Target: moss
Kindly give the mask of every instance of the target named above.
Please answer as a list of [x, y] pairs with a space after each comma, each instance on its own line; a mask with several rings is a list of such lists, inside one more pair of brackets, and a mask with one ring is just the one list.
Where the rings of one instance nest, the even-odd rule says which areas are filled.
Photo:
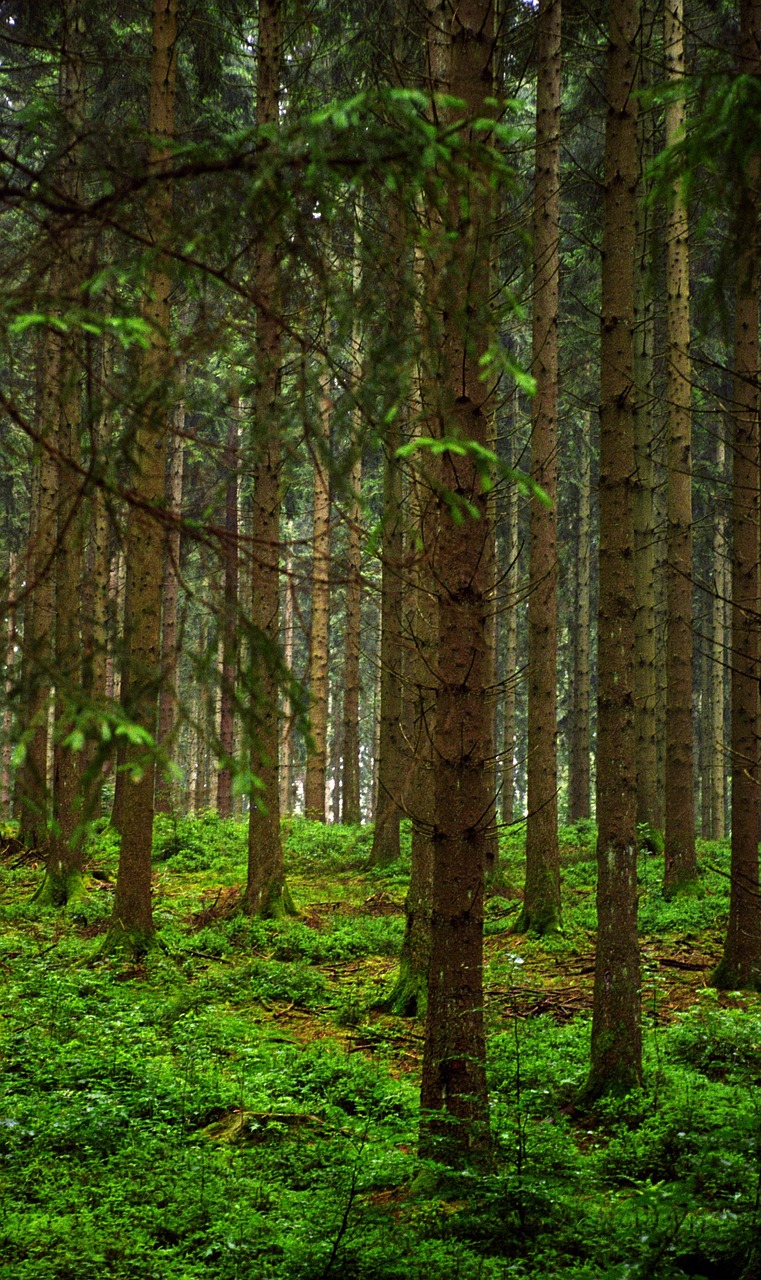
[[426, 974], [414, 967], [408, 957], [402, 956], [396, 982], [388, 995], [377, 1005], [380, 1011], [402, 1017], [410, 1018], [414, 1017], [425, 1018], [428, 994]]
[[48, 868], [41, 883], [33, 895], [32, 901], [41, 906], [50, 906], [58, 909], [67, 907], [83, 900], [86, 896], [86, 887], [82, 872], [78, 870], [54, 870]]

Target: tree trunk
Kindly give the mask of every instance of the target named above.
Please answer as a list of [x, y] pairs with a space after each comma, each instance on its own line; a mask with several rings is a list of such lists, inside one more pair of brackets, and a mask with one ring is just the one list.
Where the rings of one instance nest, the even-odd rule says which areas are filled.
[[[290, 692], [287, 687], [283, 695], [280, 731], [280, 758], [279, 783], [281, 816], [289, 814], [292, 810], [292, 746], [293, 710]], [[285, 583], [283, 652], [284, 664], [287, 673], [292, 673], [294, 656], [294, 606], [295, 584], [293, 577], [293, 557], [291, 536], [285, 539]]]
[[179, 651], [180, 639], [178, 607], [179, 603], [182, 493], [183, 489], [185, 404], [181, 399], [174, 408], [172, 430], [168, 444], [168, 521], [166, 526], [163, 565], [161, 645], [162, 680], [159, 698], [158, 743], [162, 753], [162, 768], [157, 772], [155, 800], [156, 812], [169, 813], [174, 806], [174, 786], [169, 768], [175, 743], [179, 694]]
[[[361, 409], [357, 401], [352, 412], [352, 463], [348, 479], [350, 497], [349, 506], [349, 535], [346, 600], [344, 692], [342, 745], [341, 814], [343, 823], [355, 825], [361, 822], [360, 793], [360, 744], [359, 737], [361, 618], [362, 460]], [[361, 379], [361, 334], [356, 319], [352, 331], [352, 353], [357, 395]], [[354, 290], [358, 291], [360, 280], [359, 237], [355, 234], [354, 273]]]
[[389, 428], [384, 446], [382, 563], [381, 576], [380, 711], [378, 783], [373, 842], [369, 866], [387, 866], [399, 857], [400, 847], [401, 792], [404, 772], [402, 733], [402, 637], [403, 581], [402, 475], [400, 463], [395, 454], [402, 440], [395, 421]]
[[590, 669], [591, 585], [591, 413], [588, 413], [585, 439], [580, 443], [581, 457], [581, 473], [579, 485], [578, 536], [576, 567], [576, 612], [573, 633], [573, 694], [569, 759], [568, 815], [569, 823], [591, 817], [590, 774], [591, 736], [590, 713], [591, 689]]
[[[520, 567], [519, 562], [519, 491], [512, 483], [508, 488], [506, 521], [507, 537], [505, 552], [506, 564], [504, 571], [505, 589], [505, 648], [502, 757], [501, 814], [503, 824], [510, 825], [515, 819], [515, 749], [516, 743], [518, 620]], [[513, 433], [517, 432], [519, 412], [519, 396], [517, 386], [513, 394]], [[506, 462], [509, 467], [514, 466], [512, 437]]]
[[[693, 732], [692, 727], [693, 677], [692, 602], [692, 436], [688, 222], [682, 183], [677, 184], [667, 215], [666, 305], [667, 319], [666, 386], [668, 449], [667, 680], [665, 788], [665, 860], [664, 893], [667, 897], [695, 885], [697, 877], [695, 838]], [[664, 10], [664, 42], [668, 81], [680, 87], [684, 79], [683, 0], [667, 0]], [[685, 124], [684, 99], [680, 97], [666, 103], [666, 146], [674, 146], [683, 136]]]
[[219, 737], [221, 760], [217, 778], [217, 813], [222, 818], [230, 817], [233, 811], [232, 776], [235, 733], [235, 692], [237, 672], [237, 639], [239, 578], [238, 447], [238, 398], [231, 404], [224, 464], [226, 477], [225, 488], [225, 531], [222, 630], [222, 663], [220, 689]]
[[611, 0], [609, 13], [604, 182], [601, 363], [600, 522], [597, 791], [598, 846], [597, 935], [590, 1074], [586, 1096], [629, 1090], [641, 1080], [640, 980], [637, 929], [637, 897], [636, 768], [634, 712], [634, 646], [636, 605], [632, 564], [634, 540], [632, 478], [634, 474], [633, 371], [634, 281], [633, 277], [635, 208], [638, 193], [636, 67], [637, 7], [628, 0]]
[[[713, 542], [714, 590], [712, 600], [711, 676], [710, 689], [710, 756], [711, 828], [703, 836], [720, 841], [725, 838], [725, 788], [726, 766], [725, 731], [725, 667], [728, 661], [725, 637], [727, 606], [730, 585], [727, 572], [726, 520], [722, 510], [716, 513]], [[716, 466], [717, 478], [720, 483], [725, 471], [725, 440], [719, 435], [716, 440]]]
[[531, 440], [531, 475], [551, 500], [548, 508], [533, 495], [530, 510], [527, 806], [525, 903], [515, 930], [543, 934], [559, 930], [561, 918], [557, 788], [557, 467], [559, 239], [561, 44], [561, 0], [539, 0], [538, 20], [532, 367], [536, 379]]
[[[159, 691], [161, 683], [161, 599], [164, 532], [158, 517], [166, 495], [166, 458], [169, 421], [171, 358], [170, 331], [170, 279], [168, 264], [160, 252], [171, 236], [172, 195], [170, 182], [166, 179], [152, 183], [146, 195], [146, 227], [158, 253], [148, 273], [141, 311], [149, 327], [149, 346], [141, 353], [140, 382], [142, 397], [134, 443], [132, 483], [136, 499], [128, 513], [126, 544], [128, 570], [126, 615], [129, 623], [124, 652], [128, 679], [123, 694], [124, 710], [143, 740], [128, 742], [124, 762], [129, 789], [122, 816], [122, 834], [114, 909], [105, 945], [135, 955], [143, 954], [152, 941], [154, 930], [151, 901], [151, 857], [156, 759], [153, 741], [157, 732]], [[149, 120], [150, 147], [149, 172], [156, 177], [164, 173], [170, 157], [166, 147], [173, 137], [177, 30], [177, 0], [153, 0], [152, 23], [153, 42]]]
[[[637, 777], [637, 823], [659, 833], [663, 828], [663, 808], [658, 779], [656, 700], [655, 544], [656, 538], [654, 503], [654, 413], [655, 397], [653, 393], [655, 317], [653, 299], [654, 245], [652, 208], [646, 199], [640, 199], [636, 210], [635, 309], [634, 352], [635, 410], [634, 565], [636, 599], [634, 688]], [[641, 84], [645, 89], [651, 81], [650, 71], [656, 15], [652, 0], [644, 0], [641, 10], [640, 44], [641, 54]], [[655, 151], [655, 114], [652, 108], [642, 112], [638, 122], [640, 169], [644, 175]]]
[[[731, 733], [732, 807], [730, 911], [723, 956], [713, 975], [713, 985], [723, 989], [761, 988], [761, 901], [759, 897], [759, 777], [758, 744], [759, 704], [759, 517], [761, 513], [759, 453], [759, 179], [761, 175], [761, 158], [756, 150], [747, 161], [736, 218], [735, 350], [732, 399], [734, 423], [733, 475], [732, 643]], [[761, 73], [761, 3], [757, 0], [741, 0], [740, 73], [757, 76]]]
[[[487, 831], [493, 820], [486, 784], [484, 755], [490, 740], [486, 674], [487, 619], [489, 586], [486, 552], [490, 540], [489, 505], [471, 456], [443, 453], [433, 573], [436, 584], [439, 649], [434, 744], [434, 860], [430, 971], [421, 1091], [421, 1152], [450, 1161], [489, 1164], [490, 1145], [483, 1017], [483, 904]], [[443, 227], [434, 229], [431, 251], [437, 255], [431, 310], [432, 340], [428, 342], [425, 396], [432, 396], [433, 434], [488, 446], [492, 390], [478, 358], [490, 347], [489, 288], [490, 194], [471, 157], [447, 178]], [[467, 119], [482, 118], [491, 111], [493, 34], [493, 12], [490, 0], [464, 0], [455, 7], [447, 0], [429, 8], [428, 30], [430, 62], [438, 71], [439, 41], [446, 39], [445, 90], [464, 103]], [[455, 108], [438, 102], [436, 110], [455, 120]], [[453, 520], [451, 503], [463, 519]], [[473, 136], [469, 125], [464, 126], [465, 139]]]
[[[257, 247], [255, 294], [267, 303], [257, 311], [256, 363], [253, 410], [255, 464], [254, 469], [253, 545], [251, 576], [252, 642], [251, 669], [255, 676], [255, 701], [252, 710], [251, 774], [258, 780], [251, 793], [248, 834], [248, 873], [244, 904], [248, 914], [272, 916], [295, 910], [285, 883], [285, 870], [280, 828], [278, 686], [280, 595], [279, 565], [280, 559], [281, 380], [282, 336], [278, 316], [281, 294], [279, 245], [267, 239]], [[280, 79], [282, 56], [282, 17], [280, 0], [260, 0], [257, 78], [257, 125], [275, 125], [279, 118]], [[324, 639], [327, 666], [327, 632]]]
[[330, 439], [330, 419], [332, 410], [329, 370], [326, 365], [321, 374], [320, 388], [319, 424], [321, 439], [314, 441], [314, 490], [312, 600], [309, 654], [309, 679], [312, 749], [308, 752], [305, 787], [305, 816], [313, 820], [325, 822], [325, 802], [327, 750], [328, 660], [330, 585], [330, 476], [325, 453]]
[[[83, 582], [83, 540], [82, 493], [78, 471], [82, 417], [82, 342], [76, 326], [50, 335], [51, 380], [54, 385], [58, 476], [57, 489], [57, 533], [54, 562], [56, 601], [54, 651], [55, 675], [55, 727], [53, 747], [52, 825], [48, 845], [45, 879], [35, 898], [62, 907], [81, 890], [83, 855], [82, 846], [84, 749], [74, 750], [69, 741], [82, 707], [83, 661], [81, 602]], [[63, 13], [59, 101], [66, 134], [66, 148], [57, 178], [63, 191], [75, 202], [82, 190], [81, 139], [84, 121], [85, 71], [82, 43], [84, 24], [80, 0], [67, 0]], [[65, 224], [58, 229], [58, 258], [53, 270], [53, 306], [65, 311], [77, 304], [82, 274], [83, 246], [79, 229]]]
[[55, 578], [53, 567], [57, 537], [58, 467], [51, 447], [54, 442], [53, 430], [57, 421], [58, 376], [53, 357], [60, 349], [49, 329], [37, 349], [41, 369], [36, 424], [42, 439], [34, 462], [33, 503], [27, 551], [28, 593], [25, 606], [23, 673], [22, 727], [30, 734], [25, 757], [18, 775], [16, 790], [21, 844], [30, 849], [43, 850], [47, 837], [49, 822], [48, 759], [48, 730], [53, 664], [53, 639], [55, 632]]

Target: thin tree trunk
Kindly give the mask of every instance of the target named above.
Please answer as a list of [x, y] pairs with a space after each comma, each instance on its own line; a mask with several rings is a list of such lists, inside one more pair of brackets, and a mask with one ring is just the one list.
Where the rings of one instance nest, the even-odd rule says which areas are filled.
[[[281, 816], [289, 814], [292, 809], [292, 727], [293, 711], [290, 693], [286, 687], [282, 702], [280, 733], [280, 775], [279, 779]], [[283, 655], [285, 668], [288, 673], [292, 673], [294, 657], [294, 604], [295, 584], [293, 578], [293, 557], [291, 541], [289, 536], [285, 543], [285, 585]]]
[[639, 957], [637, 933], [636, 753], [634, 715], [634, 657], [636, 604], [632, 562], [634, 539], [632, 480], [634, 474], [633, 367], [635, 212], [638, 189], [636, 62], [637, 7], [628, 0], [611, 0], [609, 11], [604, 183], [601, 364], [600, 524], [597, 791], [598, 849], [597, 936], [590, 1073], [586, 1096], [626, 1091], [641, 1080], [641, 1047]]
[[305, 814], [310, 819], [324, 822], [327, 755], [328, 656], [330, 585], [330, 478], [325, 452], [330, 436], [330, 419], [332, 411], [329, 370], [326, 365], [321, 374], [320, 386], [319, 426], [322, 439], [314, 442], [314, 488], [312, 598], [309, 656], [309, 680], [312, 748], [308, 754], [305, 787]]
[[[717, 512], [713, 538], [714, 590], [712, 601], [711, 680], [710, 695], [710, 755], [711, 829], [703, 834], [714, 840], [722, 840], [725, 836], [725, 788], [726, 766], [725, 731], [725, 670], [728, 660], [725, 638], [728, 590], [726, 524], [723, 510]], [[717, 478], [720, 482], [725, 470], [725, 442], [723, 436], [716, 436], [716, 468]]]
[[[507, 531], [505, 581], [505, 649], [502, 760], [502, 822], [509, 826], [515, 819], [515, 753], [516, 739], [519, 582], [519, 491], [512, 483], [507, 490]], [[519, 411], [519, 394], [516, 386], [513, 396], [513, 433], [517, 430]], [[514, 466], [512, 438], [509, 443], [507, 466]]]
[[8, 551], [7, 590], [0, 647], [0, 652], [4, 653], [5, 671], [5, 697], [3, 711], [2, 754], [0, 760], [0, 809], [5, 819], [10, 819], [13, 793], [12, 784], [12, 717], [11, 700], [17, 662], [16, 652], [17, 638], [18, 564], [16, 552]]
[[43, 440], [34, 463], [33, 510], [27, 550], [28, 593], [25, 608], [24, 642], [23, 725], [30, 737], [17, 782], [19, 837], [24, 847], [42, 851], [45, 845], [49, 822], [48, 757], [48, 737], [55, 624], [55, 576], [53, 567], [57, 537], [58, 469], [51, 446], [54, 442], [53, 430], [57, 421], [58, 376], [53, 357], [59, 349], [49, 329], [37, 349], [41, 372], [36, 425]]
[[[692, 592], [692, 444], [689, 253], [687, 212], [681, 183], [675, 188], [667, 216], [667, 256], [666, 287], [667, 337], [666, 373], [668, 452], [667, 691], [665, 786], [665, 861], [664, 892], [667, 897], [694, 884], [697, 878], [694, 800], [694, 762], [692, 718], [693, 686]], [[683, 0], [667, 0], [664, 10], [664, 41], [668, 81], [679, 86], [684, 80]], [[683, 137], [685, 123], [684, 98], [670, 99], [666, 105], [666, 146], [673, 146]]]
[[551, 500], [548, 507], [533, 495], [530, 510], [528, 718], [526, 873], [524, 906], [515, 928], [517, 932], [533, 931], [542, 934], [559, 930], [561, 919], [557, 787], [557, 471], [559, 236], [561, 49], [561, 0], [539, 0], [538, 19], [533, 319], [532, 332], [532, 370], [536, 379], [531, 441], [531, 475]]
[[395, 452], [401, 443], [401, 437], [396, 421], [390, 426], [384, 446], [382, 563], [381, 576], [380, 716], [377, 804], [370, 866], [387, 866], [400, 856], [401, 793], [404, 770], [401, 724], [402, 714], [402, 635], [403, 583], [402, 472]]
[[[260, 697], [252, 709], [251, 773], [259, 781], [250, 798], [248, 838], [248, 874], [243, 907], [248, 914], [272, 916], [295, 910], [286, 885], [280, 825], [278, 687], [278, 662], [280, 651], [280, 551], [281, 391], [282, 336], [278, 313], [281, 299], [280, 250], [276, 241], [263, 241], [258, 247], [255, 274], [256, 294], [268, 303], [257, 310], [256, 377], [252, 407], [255, 451], [251, 601], [254, 649], [250, 659]], [[283, 41], [281, 0], [260, 0], [257, 76], [257, 119], [259, 126], [274, 125], [278, 122]], [[327, 598], [325, 602], [325, 662], [327, 666]], [[324, 740], [323, 736], [323, 801], [324, 805]]]
[[[660, 832], [663, 828], [663, 810], [658, 772], [656, 711], [655, 528], [654, 495], [654, 395], [653, 391], [655, 314], [653, 301], [654, 245], [651, 205], [642, 198], [636, 206], [635, 312], [634, 347], [635, 411], [634, 564], [636, 601], [634, 682], [637, 784], [637, 822], [644, 828]], [[640, 38], [642, 87], [649, 85], [656, 14], [652, 0], [643, 0]], [[638, 121], [638, 141], [642, 174], [654, 155], [655, 113], [651, 109], [643, 111]]]
[[222, 819], [231, 816], [233, 809], [232, 780], [232, 763], [234, 755], [235, 725], [235, 686], [237, 671], [237, 634], [239, 577], [238, 446], [238, 397], [231, 406], [224, 466], [226, 474], [225, 495], [225, 530], [222, 635], [222, 668], [221, 672], [219, 733], [221, 764], [217, 776], [217, 812]]
[[[359, 729], [360, 695], [361, 612], [362, 462], [361, 411], [359, 403], [355, 403], [352, 416], [352, 463], [348, 479], [350, 497], [349, 508], [349, 535], [346, 601], [342, 775], [342, 821], [346, 824], [359, 824], [361, 820], [360, 797], [360, 752]], [[352, 350], [357, 390], [361, 379], [361, 335], [358, 324], [355, 320], [352, 335]], [[354, 288], [356, 293], [360, 282], [359, 236], [355, 234], [354, 267]]]
[[578, 539], [576, 566], [576, 613], [573, 630], [573, 695], [569, 760], [568, 818], [570, 823], [591, 817], [590, 774], [591, 734], [590, 714], [591, 688], [590, 670], [591, 587], [591, 411], [587, 418], [587, 429], [581, 445], [581, 474], [579, 484]]
[[162, 753], [162, 768], [156, 773], [155, 812], [169, 813], [174, 807], [174, 785], [169, 771], [176, 735], [179, 698], [179, 655], [180, 640], [178, 607], [179, 603], [182, 495], [183, 491], [185, 402], [181, 399], [174, 408], [171, 434], [168, 443], [168, 482], [167, 491], [168, 521], [166, 526], [163, 564], [161, 650], [162, 679], [159, 700], [158, 727], [158, 743]]

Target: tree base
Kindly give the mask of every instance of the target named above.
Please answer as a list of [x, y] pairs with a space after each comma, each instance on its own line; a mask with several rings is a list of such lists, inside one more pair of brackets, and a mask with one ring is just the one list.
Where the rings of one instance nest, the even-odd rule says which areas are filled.
[[754, 965], [747, 969], [724, 956], [709, 978], [708, 985], [719, 990], [728, 991], [761, 991], [761, 965]]
[[390, 993], [376, 1006], [380, 1011], [400, 1017], [409, 1018], [425, 1018], [428, 998], [426, 975], [415, 972], [409, 962], [402, 961], [397, 979]]
[[119, 921], [112, 921], [104, 938], [96, 954], [96, 959], [119, 958], [132, 962], [138, 962], [144, 959], [157, 944], [154, 931], [135, 928], [128, 928]]
[[85, 898], [87, 893], [83, 875], [80, 870], [53, 872], [47, 869], [42, 882], [34, 893], [31, 900], [39, 906], [62, 909], [81, 901]]
[[273, 882], [269, 887], [258, 894], [251, 895], [247, 893], [243, 901], [243, 910], [246, 915], [266, 919], [281, 919], [298, 916], [298, 911], [286, 882]]
[[535, 936], [543, 937], [562, 934], [562, 925], [559, 913], [554, 907], [543, 912], [533, 914], [523, 906], [517, 921], [510, 927], [510, 933], [517, 935], [531, 934]]

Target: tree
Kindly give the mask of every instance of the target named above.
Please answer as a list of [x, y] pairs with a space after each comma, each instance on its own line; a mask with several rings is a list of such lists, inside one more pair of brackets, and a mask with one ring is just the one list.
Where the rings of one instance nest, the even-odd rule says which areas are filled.
[[[249, 914], [276, 915], [294, 910], [286, 885], [280, 826], [278, 692], [278, 667], [273, 658], [279, 647], [280, 592], [279, 577], [280, 544], [281, 390], [282, 335], [279, 316], [281, 263], [277, 241], [265, 239], [258, 245], [255, 272], [256, 296], [266, 301], [257, 311], [256, 368], [253, 402], [254, 502], [251, 589], [252, 642], [259, 647], [250, 660], [256, 672], [251, 719], [254, 728], [251, 752], [251, 773], [258, 781], [251, 795], [248, 835], [248, 875], [244, 907]], [[260, 0], [257, 70], [257, 125], [261, 130], [278, 124], [283, 40], [280, 0]]]
[[597, 937], [590, 1073], [586, 1096], [630, 1089], [641, 1079], [640, 991], [637, 928], [637, 891], [636, 774], [633, 689], [635, 598], [632, 564], [633, 528], [632, 479], [634, 472], [633, 396], [634, 250], [635, 207], [638, 193], [636, 67], [637, 11], [628, 0], [611, 0], [608, 21], [602, 275], [600, 443], [600, 560], [599, 565], [597, 802], [598, 836]]
[[326, 792], [329, 648], [330, 558], [330, 472], [328, 464], [330, 432], [330, 419], [332, 407], [329, 369], [326, 362], [321, 369], [317, 429], [313, 443], [313, 458], [314, 464], [311, 617], [309, 645], [309, 674], [311, 746], [308, 752], [304, 803], [306, 815], [314, 820], [325, 821]]
[[[761, 292], [759, 222], [759, 181], [761, 177], [761, 156], [756, 142], [747, 134], [741, 160], [735, 228], [736, 240], [734, 363], [732, 386], [733, 449], [732, 512], [732, 611], [731, 766], [732, 807], [730, 911], [723, 955], [713, 975], [713, 984], [723, 989], [761, 988], [761, 898], [759, 892], [759, 803], [758, 750], [759, 700], [759, 517], [761, 513], [759, 455], [759, 296]], [[761, 4], [756, 0], [741, 0], [739, 67], [741, 75], [757, 78], [761, 72]]]
[[124, 710], [134, 727], [121, 766], [130, 789], [130, 799], [124, 810], [115, 902], [105, 946], [141, 955], [151, 943], [154, 931], [151, 901], [151, 859], [156, 761], [152, 743], [156, 733], [161, 672], [161, 592], [164, 540], [160, 516], [166, 489], [166, 446], [169, 423], [169, 392], [171, 381], [170, 309], [171, 277], [166, 256], [172, 231], [172, 187], [167, 177], [168, 145], [173, 137], [176, 74], [177, 0], [153, 0], [149, 132], [151, 139], [148, 168], [151, 181], [145, 197], [146, 223], [153, 250], [144, 286], [142, 312], [150, 336], [140, 361], [140, 399], [132, 449], [132, 482], [134, 497], [128, 516], [126, 540], [128, 632], [125, 649], [128, 680], [123, 690]]
[[[491, 739], [486, 684], [489, 519], [487, 502], [471, 447], [487, 449], [492, 381], [484, 378], [481, 357], [490, 350], [489, 291], [491, 192], [475, 151], [493, 90], [493, 12], [490, 0], [465, 0], [456, 6], [443, 0], [431, 7], [428, 17], [429, 62], [436, 76], [441, 67], [445, 89], [463, 104], [466, 115], [459, 128], [466, 150], [447, 186], [439, 237], [434, 231], [435, 285], [428, 303], [434, 340], [426, 343], [423, 410], [440, 439], [454, 444], [442, 453], [441, 483], [437, 493], [437, 526], [433, 560], [439, 644], [434, 749], [433, 888], [429, 984], [421, 1092], [421, 1150], [456, 1161], [488, 1162], [490, 1146], [483, 1021], [482, 948], [486, 834], [492, 819], [483, 757]], [[438, 109], [451, 124], [458, 120], [457, 107], [443, 101]]]
[[[667, 324], [666, 381], [668, 449], [667, 695], [665, 759], [665, 863], [664, 892], [669, 896], [694, 884], [697, 877], [693, 788], [693, 742], [692, 719], [693, 686], [692, 601], [692, 445], [688, 218], [682, 182], [675, 187], [667, 218], [666, 306]], [[668, 0], [664, 8], [664, 42], [668, 82], [679, 87], [684, 78], [683, 0]], [[674, 146], [683, 134], [685, 123], [684, 98], [672, 97], [666, 104], [666, 146]]]
[[549, 498], [549, 506], [535, 494], [531, 501], [530, 522], [527, 807], [525, 903], [516, 930], [546, 933], [559, 929], [561, 919], [557, 787], [557, 428], [558, 406], [558, 307], [560, 259], [560, 207], [561, 0], [540, 0], [538, 11], [536, 162], [534, 205], [534, 274], [532, 336], [532, 371], [537, 382], [532, 411], [531, 476]]

